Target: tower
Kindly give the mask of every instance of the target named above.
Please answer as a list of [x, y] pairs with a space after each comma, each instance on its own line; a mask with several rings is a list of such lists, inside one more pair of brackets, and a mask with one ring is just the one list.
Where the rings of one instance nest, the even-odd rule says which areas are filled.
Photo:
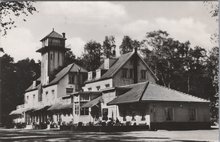
[[53, 31], [46, 36], [42, 39], [40, 40], [42, 43], [42, 47], [35, 52], [37, 52], [41, 53], [42, 58], [41, 65], [41, 82], [43, 85], [47, 85], [49, 82], [49, 77], [54, 71], [55, 70], [64, 65], [64, 59], [65, 51], [69, 50], [66, 48], [65, 47], [65, 42], [66, 38], [65, 37], [65, 33], [62, 33], [62, 35], [54, 31], [54, 28]]

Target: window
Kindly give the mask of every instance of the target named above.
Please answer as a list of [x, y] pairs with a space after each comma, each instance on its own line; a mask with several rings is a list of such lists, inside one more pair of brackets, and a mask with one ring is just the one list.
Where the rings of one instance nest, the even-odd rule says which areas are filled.
[[108, 108], [103, 108], [103, 118], [101, 119], [105, 120], [108, 120]]
[[61, 41], [58, 39], [51, 39], [51, 44], [55, 46], [57, 46], [61, 45]]
[[169, 120], [173, 120], [173, 108], [165, 108], [165, 112], [166, 120], [171, 121]]
[[126, 121], [126, 110], [124, 110], [123, 113], [123, 121]]
[[110, 84], [105, 84], [106, 89], [108, 87], [110, 87]]
[[196, 120], [196, 109], [194, 108], [190, 108], [189, 111], [189, 120]]
[[100, 90], [100, 86], [95, 87], [98, 89], [96, 90]]
[[50, 58], [52, 61], [53, 57], [53, 53], [50, 54]]
[[75, 104], [75, 114], [78, 115], [79, 115], [79, 104]]
[[146, 79], [146, 70], [141, 70], [141, 79]]
[[33, 100], [35, 100], [35, 93], [33, 96]]
[[73, 93], [73, 88], [66, 88], [66, 93]]
[[145, 121], [146, 120], [145, 115], [146, 115], [145, 110], [142, 110], [141, 115], [141, 121]]
[[45, 94], [46, 101], [47, 103], [49, 99], [48, 96], [48, 91], [46, 91], [46, 96]]
[[52, 92], [53, 95], [55, 91], [55, 90], [50, 91]]
[[131, 76], [128, 77], [133, 78], [134, 73], [133, 69], [128, 70], [130, 71], [129, 75]]
[[26, 99], [26, 103], [28, 103], [29, 96], [27, 96]]
[[81, 108], [80, 111], [80, 115], [89, 115], [89, 108]]
[[135, 117], [135, 113], [133, 111], [132, 116], [132, 121], [136, 121]]
[[88, 88], [89, 91], [93, 89], [92, 88]]
[[73, 73], [70, 73], [69, 76], [69, 84], [74, 84], [75, 77]]
[[89, 95], [87, 94], [81, 94], [80, 97], [80, 101], [89, 101]]
[[127, 70], [129, 69], [123, 68], [122, 71], [122, 78], [127, 78]]

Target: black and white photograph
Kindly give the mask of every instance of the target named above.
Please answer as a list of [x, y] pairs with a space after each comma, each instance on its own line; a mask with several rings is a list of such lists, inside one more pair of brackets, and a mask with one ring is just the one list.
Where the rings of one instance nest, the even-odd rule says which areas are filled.
[[219, 66], [219, 8], [218, 1], [0, 1], [0, 8], [1, 22], [0, 29], [0, 141], [21, 142], [30, 142], [111, 141], [182, 142], [219, 142], [219, 88], [218, 84]]

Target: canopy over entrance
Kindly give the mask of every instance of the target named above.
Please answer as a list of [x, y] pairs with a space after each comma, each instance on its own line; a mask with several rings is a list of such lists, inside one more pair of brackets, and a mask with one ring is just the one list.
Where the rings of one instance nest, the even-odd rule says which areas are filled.
[[67, 104], [57, 103], [53, 105], [47, 110], [50, 111], [57, 111], [61, 110], [72, 109], [73, 108], [73, 104], [71, 103], [72, 104]]
[[102, 96], [101, 96], [97, 97], [97, 98], [90, 101], [82, 106], [82, 108], [90, 108], [98, 104], [99, 103], [103, 102]]

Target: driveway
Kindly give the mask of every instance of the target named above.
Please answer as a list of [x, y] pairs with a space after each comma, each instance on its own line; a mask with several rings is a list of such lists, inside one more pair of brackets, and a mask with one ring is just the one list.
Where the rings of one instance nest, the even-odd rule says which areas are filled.
[[146, 131], [124, 132], [75, 132], [71, 131], [45, 130], [34, 130], [14, 129], [0, 129], [0, 141], [11, 141], [34, 142], [39, 142], [43, 141], [48, 142], [55, 142], [84, 141], [139, 141], [151, 141], [180, 142], [218, 142], [218, 136], [219, 132], [218, 129], [205, 130], [171, 131], [162, 130], [154, 131]]

